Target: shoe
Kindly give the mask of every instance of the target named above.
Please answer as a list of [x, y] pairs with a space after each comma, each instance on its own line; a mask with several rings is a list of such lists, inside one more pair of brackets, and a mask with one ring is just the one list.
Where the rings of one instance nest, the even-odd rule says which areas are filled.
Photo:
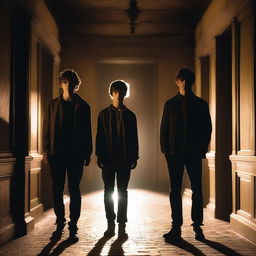
[[180, 226], [179, 228], [175, 228], [173, 226], [169, 232], [164, 234], [163, 237], [166, 239], [164, 240], [171, 241], [177, 240], [181, 238], [181, 230]]
[[77, 229], [77, 224], [75, 223], [70, 222], [68, 223], [69, 227], [69, 236], [68, 240], [72, 242], [73, 243], [77, 242], [79, 239], [77, 235], [78, 227]]
[[71, 230], [73, 231], [70, 231], [68, 240], [73, 243], [75, 243], [79, 241], [79, 237], [77, 235], [77, 231]]
[[124, 238], [124, 239], [128, 238], [128, 234], [126, 232], [126, 224], [124, 223], [119, 223], [118, 236], [120, 238]]
[[204, 237], [203, 231], [200, 226], [193, 226], [194, 233], [195, 235], [195, 239], [200, 241], [205, 240], [205, 235]]
[[104, 237], [111, 237], [115, 235], [115, 223], [113, 222], [108, 222], [108, 227], [106, 231], [104, 233]]
[[57, 227], [55, 231], [53, 232], [51, 238], [50, 236], [50, 240], [59, 240], [62, 236], [64, 232], [64, 225], [57, 225]]

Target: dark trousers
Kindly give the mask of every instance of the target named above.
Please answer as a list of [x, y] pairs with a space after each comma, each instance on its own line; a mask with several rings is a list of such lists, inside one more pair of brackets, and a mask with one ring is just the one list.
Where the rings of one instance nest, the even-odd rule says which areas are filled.
[[202, 160], [200, 157], [182, 156], [176, 156], [165, 154], [169, 172], [170, 184], [170, 192], [169, 196], [172, 213], [172, 224], [174, 227], [178, 227], [182, 226], [183, 222], [182, 211], [182, 197], [181, 192], [183, 176], [184, 168], [186, 165], [187, 172], [190, 180], [192, 192], [192, 202], [191, 217], [194, 225], [202, 225], [203, 219], [203, 206], [202, 183]]
[[77, 229], [76, 225], [78, 220], [80, 216], [81, 206], [81, 196], [79, 187], [83, 172], [83, 163], [75, 163], [71, 161], [66, 161], [63, 159], [58, 161], [52, 161], [50, 164], [50, 170], [52, 178], [53, 184], [53, 195], [54, 211], [57, 218], [56, 223], [61, 226], [65, 223], [66, 219], [65, 218], [65, 210], [63, 200], [63, 194], [66, 174], [67, 172], [68, 182], [68, 186], [70, 197], [70, 222], [69, 224], [70, 228]]
[[128, 193], [127, 189], [130, 177], [130, 173], [131, 171], [127, 167], [121, 166], [105, 166], [102, 171], [102, 176], [104, 183], [104, 200], [106, 217], [109, 223], [116, 219], [116, 215], [114, 209], [114, 204], [112, 196], [114, 191], [115, 182], [115, 178], [116, 176], [117, 183], [118, 199], [117, 222], [120, 223], [126, 223], [127, 221], [127, 211]]

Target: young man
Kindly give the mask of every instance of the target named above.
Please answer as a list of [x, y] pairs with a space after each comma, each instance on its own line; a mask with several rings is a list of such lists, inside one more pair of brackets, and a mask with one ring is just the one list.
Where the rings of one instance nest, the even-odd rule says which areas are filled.
[[131, 169], [135, 168], [137, 164], [138, 154], [138, 145], [137, 124], [135, 114], [128, 109], [123, 103], [123, 101], [127, 91], [127, 86], [125, 82], [121, 80], [117, 80], [110, 84], [109, 92], [112, 99], [112, 104], [100, 112], [98, 117], [98, 121], [96, 141], [96, 152], [98, 165], [102, 170], [102, 176], [104, 183], [104, 200], [106, 216], [108, 223], [108, 228], [103, 235], [107, 236], [111, 236], [115, 235], [115, 223], [116, 215], [114, 211], [114, 205], [112, 195], [114, 190], [115, 178], [117, 179], [118, 201], [117, 222], [119, 223], [119, 228], [118, 235], [121, 237], [128, 237], [125, 229], [127, 220], [127, 189], [130, 177]]
[[89, 165], [92, 151], [91, 119], [90, 114], [90, 107], [84, 100], [75, 93], [79, 88], [81, 81], [77, 73], [73, 70], [67, 69], [60, 73], [59, 84], [61, 91], [61, 95], [50, 102], [46, 111], [45, 116], [43, 132], [43, 153], [45, 162], [49, 164], [53, 185], [53, 193], [54, 211], [56, 215], [56, 230], [52, 235], [51, 239], [60, 239], [66, 222], [65, 215], [65, 211], [63, 201], [63, 193], [66, 173], [68, 178], [68, 185], [70, 196], [70, 221], [69, 223], [70, 239], [74, 240], [78, 240], [77, 233], [77, 222], [80, 216], [81, 202], [81, 196], [79, 186], [83, 172], [83, 165]]
[[172, 227], [170, 231], [162, 236], [167, 240], [174, 240], [181, 237], [181, 227], [183, 223], [182, 212], [182, 203], [181, 192], [184, 167], [185, 165], [191, 183], [192, 195], [192, 207], [191, 216], [196, 240], [204, 239], [204, 235], [200, 226], [203, 225], [203, 207], [202, 184], [201, 180], [202, 176], [202, 160], [208, 150], [208, 145], [210, 141], [212, 127], [207, 103], [202, 99], [194, 95], [191, 89], [195, 79], [194, 73], [190, 70], [186, 68], [181, 68], [176, 75], [175, 82], [178, 87], [179, 92], [176, 96], [170, 99], [165, 103], [162, 118], [160, 132], [160, 138], [161, 150], [164, 154], [166, 159], [169, 172], [170, 184], [170, 201], [172, 212]]

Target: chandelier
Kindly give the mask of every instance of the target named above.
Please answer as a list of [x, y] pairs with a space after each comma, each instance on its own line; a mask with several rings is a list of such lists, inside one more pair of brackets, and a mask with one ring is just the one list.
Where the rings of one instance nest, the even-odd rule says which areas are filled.
[[129, 7], [127, 10], [126, 8], [126, 12], [128, 16], [129, 20], [128, 24], [130, 25], [130, 31], [131, 35], [133, 35], [135, 34], [136, 26], [138, 25], [137, 20], [138, 17], [141, 12], [140, 8], [139, 10], [137, 6], [137, 1], [135, 0], [130, 0]]

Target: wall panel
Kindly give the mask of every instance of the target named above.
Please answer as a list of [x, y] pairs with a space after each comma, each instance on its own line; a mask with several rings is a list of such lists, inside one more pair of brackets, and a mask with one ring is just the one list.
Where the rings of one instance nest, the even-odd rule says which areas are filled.
[[239, 154], [246, 155], [254, 155], [255, 145], [255, 126], [254, 128], [255, 120], [255, 109], [253, 108], [254, 104], [254, 67], [252, 54], [253, 52], [253, 18], [251, 13], [245, 17], [240, 23], [240, 150]]

